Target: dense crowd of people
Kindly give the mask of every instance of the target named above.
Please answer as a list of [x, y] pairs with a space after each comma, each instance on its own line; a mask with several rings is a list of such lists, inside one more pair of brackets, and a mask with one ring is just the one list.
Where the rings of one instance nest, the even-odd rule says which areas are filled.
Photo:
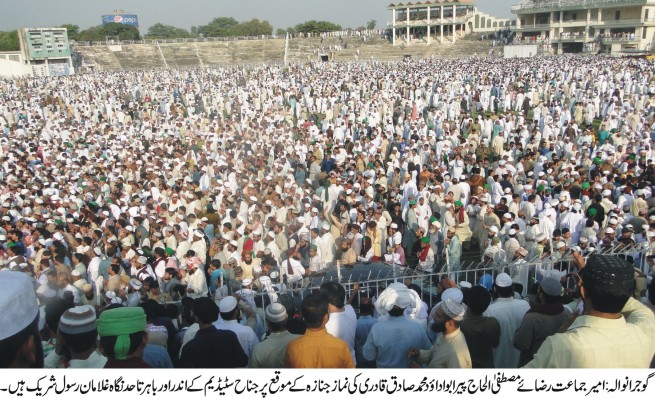
[[[408, 60], [394, 63], [315, 63], [277, 67], [134, 71], [0, 81], [0, 142], [0, 366], [93, 367], [555, 367], [648, 367], [655, 353], [655, 318], [649, 306], [655, 302], [655, 163], [655, 72], [647, 60], [570, 55], [549, 58], [513, 59]], [[309, 292], [309, 280], [338, 266], [355, 267], [362, 263], [385, 263], [408, 275], [427, 275], [426, 284], [388, 283], [378, 292], [329, 280]], [[480, 252], [479, 273], [474, 281], [462, 275], [462, 255]], [[426, 304], [426, 294], [436, 294], [435, 306]]]

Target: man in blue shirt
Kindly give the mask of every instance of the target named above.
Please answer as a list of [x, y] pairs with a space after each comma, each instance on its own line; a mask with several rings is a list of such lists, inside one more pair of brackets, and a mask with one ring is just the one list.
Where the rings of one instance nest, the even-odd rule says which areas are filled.
[[[212, 295], [213, 296], [218, 288], [220, 287], [221, 283], [226, 283], [228, 278], [226, 272], [223, 268], [220, 260], [212, 259], [209, 265], [210, 282], [209, 288]], [[223, 278], [221, 279], [221, 274]]]
[[365, 359], [371, 361], [375, 360], [377, 368], [410, 368], [410, 361], [406, 354], [411, 347], [421, 347], [421, 349], [429, 349], [432, 345], [423, 326], [420, 323], [404, 318], [405, 307], [402, 308], [395, 304], [394, 306], [388, 313], [389, 319], [379, 321], [372, 327], [363, 349], [363, 355]]
[[362, 297], [360, 300], [359, 311], [360, 309], [360, 316], [357, 321], [355, 340], [355, 350], [357, 363], [357, 367], [364, 368], [375, 368], [375, 362], [366, 360], [363, 355], [363, 347], [366, 342], [371, 329], [376, 324], [377, 319], [372, 317], [373, 311], [373, 305], [371, 299], [368, 297]]

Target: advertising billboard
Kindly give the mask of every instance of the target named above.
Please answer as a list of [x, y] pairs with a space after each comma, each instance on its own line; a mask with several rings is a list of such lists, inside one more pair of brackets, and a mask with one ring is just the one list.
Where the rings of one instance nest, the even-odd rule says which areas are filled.
[[102, 24], [113, 23], [117, 23], [129, 25], [139, 27], [137, 15], [127, 14], [114, 14], [110, 15], [102, 15]]

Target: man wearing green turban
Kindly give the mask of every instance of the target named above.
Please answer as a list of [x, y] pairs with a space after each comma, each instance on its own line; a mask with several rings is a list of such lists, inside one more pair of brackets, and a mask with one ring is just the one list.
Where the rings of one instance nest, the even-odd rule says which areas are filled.
[[139, 307], [123, 307], [103, 311], [97, 321], [97, 328], [100, 339], [100, 349], [103, 355], [109, 358], [104, 368], [150, 368], [142, 359], [144, 350], [148, 340], [146, 329], [146, 317], [143, 308]]
[[434, 267], [435, 257], [434, 252], [431, 247], [430, 242], [430, 237], [426, 236], [421, 238], [420, 243], [420, 250], [418, 253], [418, 264], [417, 269], [426, 272], [432, 272]]

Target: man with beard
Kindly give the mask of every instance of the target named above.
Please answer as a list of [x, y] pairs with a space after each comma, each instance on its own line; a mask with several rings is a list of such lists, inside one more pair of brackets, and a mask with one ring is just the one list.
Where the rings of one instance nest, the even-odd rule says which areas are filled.
[[430, 237], [425, 236], [420, 239], [420, 249], [418, 253], [418, 264], [417, 269], [426, 272], [432, 272], [435, 262], [435, 256], [434, 252], [431, 247], [430, 242]]
[[433, 327], [435, 331], [439, 333], [433, 347], [426, 350], [415, 348], [408, 349], [407, 356], [416, 362], [411, 367], [418, 367], [422, 364], [429, 368], [472, 368], [472, 363], [466, 340], [459, 326], [459, 322], [463, 320], [466, 309], [464, 305], [449, 298], [440, 304], [435, 314]]
[[140, 291], [142, 287], [142, 282], [136, 279], [131, 279], [128, 288], [127, 302], [126, 305], [130, 307], [135, 307], [139, 305], [141, 301], [141, 295]]
[[243, 279], [253, 279], [253, 269], [255, 264], [254, 263], [252, 253], [251, 251], [244, 251], [243, 254], [243, 260], [240, 265], [243, 270]]
[[564, 307], [560, 301], [560, 297], [563, 291], [562, 285], [557, 278], [549, 277], [543, 279], [538, 288], [537, 296], [538, 300], [538, 304], [532, 307], [524, 317], [519, 327], [516, 331], [513, 339], [514, 347], [521, 351], [518, 367], [522, 367], [532, 360], [535, 354], [547, 337], [557, 333], [561, 326], [566, 322], [570, 315], [569, 311]]

